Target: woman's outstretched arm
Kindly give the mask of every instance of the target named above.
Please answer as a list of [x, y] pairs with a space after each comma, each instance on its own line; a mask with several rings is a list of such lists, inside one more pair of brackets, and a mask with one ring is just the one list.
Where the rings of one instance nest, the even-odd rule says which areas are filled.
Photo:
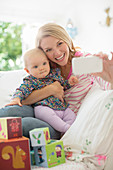
[[108, 59], [108, 55], [101, 52], [96, 56], [98, 56], [103, 59], [103, 71], [100, 73], [94, 73], [93, 75], [101, 77], [102, 79], [110, 83], [111, 83], [111, 87], [113, 90], [113, 52], [111, 52], [112, 56], [111, 60]]
[[63, 87], [61, 85], [58, 81], [56, 81], [50, 85], [48, 85], [41, 89], [35, 90], [24, 100], [22, 102], [23, 105], [30, 105], [39, 101], [50, 96], [53, 96], [58, 98], [62, 101], [63, 101], [64, 93]]

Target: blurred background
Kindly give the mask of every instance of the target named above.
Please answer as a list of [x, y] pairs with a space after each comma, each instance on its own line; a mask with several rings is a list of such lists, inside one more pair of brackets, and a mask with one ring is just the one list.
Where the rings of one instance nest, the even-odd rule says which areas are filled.
[[0, 70], [8, 70], [19, 69], [23, 67], [22, 62], [22, 54], [28, 49], [34, 47], [36, 34], [40, 26], [46, 23], [50, 22], [54, 22], [64, 27], [72, 38], [74, 42], [75, 46], [80, 47], [84, 51], [92, 53], [97, 53], [102, 51], [110, 55], [110, 51], [113, 51], [113, 0], [9, 0], [0, 0]]

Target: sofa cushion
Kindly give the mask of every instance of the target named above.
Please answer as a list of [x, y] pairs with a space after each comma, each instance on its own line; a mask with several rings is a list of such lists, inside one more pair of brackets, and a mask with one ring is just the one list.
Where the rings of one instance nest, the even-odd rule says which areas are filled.
[[9, 102], [13, 93], [18, 86], [22, 83], [23, 77], [25, 77], [26, 73], [24, 70], [16, 70], [12, 71], [0, 71], [0, 108], [2, 107]]

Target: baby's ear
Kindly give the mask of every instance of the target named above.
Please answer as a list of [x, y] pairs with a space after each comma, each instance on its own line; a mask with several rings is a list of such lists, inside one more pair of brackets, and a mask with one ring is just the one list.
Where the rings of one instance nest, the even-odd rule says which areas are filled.
[[26, 68], [23, 69], [29, 74], [29, 70]]

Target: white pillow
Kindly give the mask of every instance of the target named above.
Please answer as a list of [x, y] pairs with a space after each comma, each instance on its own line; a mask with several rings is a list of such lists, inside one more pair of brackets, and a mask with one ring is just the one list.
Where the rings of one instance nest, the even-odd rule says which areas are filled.
[[0, 107], [2, 107], [9, 102], [13, 93], [17, 87], [20, 87], [18, 86], [22, 83], [23, 77], [27, 76], [26, 75], [26, 72], [23, 70], [15, 70], [13, 71], [0, 71]]
[[113, 148], [113, 92], [112, 90], [104, 91], [102, 90], [98, 87], [93, 87], [85, 98], [82, 104], [78, 113], [78, 115], [75, 121], [67, 132], [66, 132], [62, 138], [64, 145], [64, 146], [66, 153], [71, 152], [71, 156], [67, 159], [74, 160], [77, 162], [81, 162], [88, 166], [89, 169], [101, 169], [105, 166], [105, 162], [106, 158], [108, 158], [112, 148]]

